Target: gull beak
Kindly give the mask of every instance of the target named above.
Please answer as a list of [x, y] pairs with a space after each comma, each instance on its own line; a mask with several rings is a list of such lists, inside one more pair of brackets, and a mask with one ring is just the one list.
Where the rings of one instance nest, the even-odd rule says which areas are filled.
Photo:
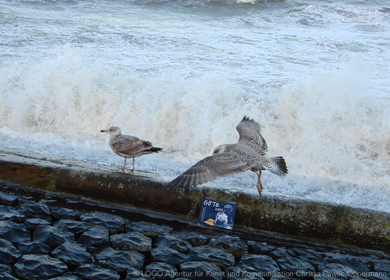
[[107, 132], [107, 130], [102, 130], [99, 132]]

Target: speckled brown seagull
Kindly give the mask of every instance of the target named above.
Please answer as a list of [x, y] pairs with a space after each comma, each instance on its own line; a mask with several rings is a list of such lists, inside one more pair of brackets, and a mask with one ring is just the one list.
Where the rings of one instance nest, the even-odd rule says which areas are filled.
[[126, 135], [122, 135], [119, 127], [112, 126], [108, 129], [101, 130], [101, 132], [106, 132], [110, 135], [109, 144], [112, 150], [117, 154], [125, 158], [124, 164], [122, 170], [124, 171], [126, 163], [127, 158], [133, 158], [133, 167], [130, 171], [134, 171], [135, 157], [137, 157], [148, 154], [157, 152], [162, 151], [163, 148], [153, 147], [151, 142], [143, 140], [133, 136]]
[[284, 158], [280, 156], [269, 158], [265, 156], [268, 148], [266, 142], [260, 133], [260, 125], [253, 120], [245, 116], [236, 127], [239, 134], [239, 141], [235, 144], [227, 144], [221, 145], [215, 148], [212, 155], [201, 160], [171, 182], [169, 184], [180, 187], [188, 187], [200, 185], [215, 179], [218, 177], [226, 176], [251, 170], [257, 174], [257, 187], [260, 197], [263, 189], [261, 181], [261, 174], [262, 170], [268, 170], [275, 174], [282, 176], [286, 175], [288, 172]]

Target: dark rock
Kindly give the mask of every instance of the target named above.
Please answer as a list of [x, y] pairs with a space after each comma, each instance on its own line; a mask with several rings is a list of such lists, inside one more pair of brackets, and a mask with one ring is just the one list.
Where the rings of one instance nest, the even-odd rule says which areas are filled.
[[0, 264], [0, 276], [3, 273], [12, 273], [12, 267], [9, 265], [4, 264]]
[[86, 251], [86, 248], [76, 243], [70, 242], [65, 242], [52, 251], [51, 254], [54, 257], [60, 260], [69, 265], [78, 266], [85, 264], [89, 264], [93, 262], [91, 255]]
[[129, 268], [127, 271], [127, 278], [126, 276], [125, 280], [151, 280], [151, 278], [143, 273], [143, 271], [135, 268]]
[[80, 280], [82, 279], [78, 277], [69, 272], [68, 272], [63, 275], [58, 277], [52, 278], [49, 280]]
[[292, 280], [296, 278], [289, 277], [282, 275], [275, 275], [271, 277], [270, 280]]
[[82, 279], [95, 280], [118, 280], [120, 279], [120, 275], [115, 271], [99, 267], [99, 266], [91, 264], [89, 264], [78, 267], [74, 272], [75, 275], [81, 277]]
[[50, 250], [50, 247], [47, 245], [39, 241], [25, 241], [17, 244], [17, 247], [19, 251], [23, 254], [49, 254]]
[[189, 279], [215, 280], [222, 280], [224, 274], [220, 268], [214, 264], [206, 262], [200, 262], [194, 261], [192, 262], [186, 262], [180, 265], [181, 273], [182, 276]]
[[365, 278], [354, 276], [351, 277], [347, 280], [364, 280], [367, 278]]
[[264, 255], [245, 254], [247, 255], [243, 255], [240, 261], [238, 266], [244, 270], [245, 270], [249, 272], [257, 272], [264, 277], [270, 277], [274, 275], [274, 274], [278, 274], [280, 271], [279, 267], [275, 260], [274, 261], [271, 257]]
[[248, 252], [252, 254], [267, 254], [277, 249], [277, 247], [270, 245], [264, 242], [247, 241], [248, 247]]
[[2, 238], [11, 242], [16, 243], [31, 240], [30, 232], [28, 230], [26, 225], [12, 222], [10, 221], [0, 221], [0, 238]]
[[50, 225], [50, 222], [46, 220], [38, 218], [29, 218], [25, 220], [25, 223], [27, 227], [30, 231], [32, 231], [37, 227], [35, 226], [42, 225]]
[[365, 278], [357, 277], [358, 276], [353, 276], [348, 279], [350, 280], [365, 280]]
[[36, 227], [36, 228], [33, 235], [33, 241], [37, 241], [42, 242], [47, 245], [51, 247], [52, 249], [62, 244], [67, 241], [74, 241], [74, 236], [71, 232], [59, 229], [55, 227], [46, 225], [40, 225]]
[[188, 259], [186, 255], [175, 250], [167, 247], [157, 247], [151, 250], [151, 252], [152, 262], [164, 262], [171, 265], [175, 266], [179, 266], [180, 264], [184, 262]]
[[77, 240], [77, 244], [78, 243], [87, 248], [87, 251], [91, 253], [97, 252], [100, 248], [106, 247], [108, 245], [109, 235], [108, 229], [102, 226], [93, 226], [82, 234]]
[[134, 251], [126, 251], [116, 250], [112, 248], [108, 247], [104, 249], [99, 253], [94, 256], [99, 265], [105, 268], [111, 269], [116, 271], [121, 272], [125, 271], [129, 269], [129, 267], [133, 267], [142, 270], [144, 265], [145, 257], [141, 253]]
[[241, 258], [242, 256], [243, 255], [248, 253], [248, 245], [238, 237], [231, 236], [227, 235], [222, 236], [216, 237], [211, 239], [208, 245], [216, 248], [221, 249], [228, 253], [232, 254], [235, 258]]
[[145, 275], [153, 277], [155, 279], [171, 279], [175, 278], [177, 273], [177, 269], [173, 266], [166, 263], [160, 262], [154, 262], [146, 266], [145, 271]]
[[182, 253], [187, 253], [192, 247], [190, 243], [172, 235], [163, 234], [159, 236], [158, 236], [155, 241], [155, 247], [167, 247], [178, 251]]
[[[385, 273], [385, 274], [382, 273], [378, 275], [372, 275], [368, 278], [371, 280], [390, 280], [390, 275]], [[359, 280], [363, 280], [365, 279], [361, 279]], [[349, 278], [351, 279], [354, 277]]]
[[282, 247], [283, 248], [279, 248], [269, 253], [268, 255], [274, 259], [278, 259], [284, 257], [288, 257], [290, 256], [287, 251], [286, 248]]
[[0, 192], [0, 205], [13, 206], [14, 206], [18, 205], [18, 197], [14, 195], [10, 194], [8, 194]]
[[299, 248], [289, 248], [291, 249], [287, 249], [287, 253], [293, 257], [301, 259], [308, 261], [312, 260], [316, 260], [320, 257], [319, 255], [314, 253], [315, 252], [308, 252], [307, 250]]
[[2, 239], [0, 239], [0, 263], [6, 264], [9, 265], [13, 264], [22, 256], [21, 252], [17, 249], [15, 247], [12, 243], [6, 240]]
[[212, 263], [223, 269], [234, 265], [235, 261], [235, 259], [233, 255], [229, 253], [226, 253], [224, 250], [216, 248], [211, 247], [207, 245], [203, 245], [201, 246], [195, 247], [190, 250], [188, 254], [188, 261], [204, 261], [210, 263]]
[[28, 196], [27, 194], [23, 195], [22, 195], [18, 197], [18, 206], [21, 205], [23, 205], [33, 203], [38, 203], [34, 201], [33, 202], [33, 198], [32, 196]]
[[151, 239], [138, 232], [127, 232], [129, 233], [117, 234], [111, 235], [110, 240], [112, 247], [119, 249], [126, 250], [132, 250], [140, 252], [149, 252], [151, 251], [152, 241]]
[[80, 216], [80, 212], [72, 209], [55, 207], [48, 207], [50, 208], [52, 217], [56, 219], [56, 220], [71, 219], [76, 219]]
[[91, 225], [85, 222], [77, 221], [70, 219], [64, 219], [57, 221], [54, 225], [55, 227], [60, 229], [65, 230], [72, 232], [75, 236], [79, 236], [80, 235], [90, 228], [91, 228]]
[[17, 211], [13, 208], [8, 206], [2, 205], [0, 205], [0, 220], [8, 220], [13, 222], [20, 223], [22, 222], [25, 216]]
[[55, 277], [63, 274], [68, 271], [66, 264], [56, 259], [50, 257], [46, 255], [41, 255], [29, 254], [21, 257], [15, 265], [14, 268], [16, 276], [25, 279], [46, 279]]
[[374, 271], [377, 272], [387, 272], [390, 276], [390, 261], [377, 260], [379, 261], [375, 261], [374, 266]]
[[0, 280], [17, 280], [19, 279], [11, 275], [11, 273], [5, 272], [3, 273], [1, 273], [0, 276]]
[[27, 218], [38, 218], [46, 220], [50, 222], [51, 222], [51, 218], [50, 209], [47, 205], [43, 203], [38, 203], [28, 202], [21, 205], [19, 207], [19, 211], [23, 213]]
[[292, 248], [287, 250], [287, 253], [292, 256], [299, 259], [307, 261], [311, 264], [316, 268], [321, 265], [324, 265], [326, 262], [324, 258], [319, 255], [319, 253], [312, 251], [310, 252], [304, 249], [298, 248]]
[[240, 267], [236, 266], [232, 266], [232, 267], [227, 268], [225, 272], [226, 280], [234, 280], [238, 279], [243, 280], [253, 280], [257, 279], [260, 280], [264, 280], [264, 279], [261, 274], [262, 273], [253, 272], [249, 272], [245, 270], [244, 270]]
[[282, 272], [287, 273], [285, 274], [292, 273], [297, 277], [304, 278], [312, 278], [315, 272], [315, 268], [308, 262], [307, 261], [292, 257], [282, 257], [284, 258], [279, 258], [277, 261]]
[[119, 216], [110, 214], [103, 212], [99, 212], [95, 211], [95, 212], [88, 213], [80, 215], [80, 219], [81, 221], [90, 223], [94, 225], [99, 225], [103, 226], [108, 229], [110, 234], [114, 234], [121, 233], [125, 231], [125, 226], [128, 222], [127, 220]]
[[347, 279], [351, 276], [352, 276], [357, 273], [352, 268], [345, 266], [341, 264], [333, 263], [328, 264], [322, 265], [318, 267], [318, 271], [322, 273], [325, 271], [328, 276], [345, 279]]
[[[325, 262], [336, 263], [341, 264], [350, 268], [357, 272], [367, 272], [371, 271], [371, 265], [368, 261], [363, 258], [359, 258], [351, 255], [343, 254], [329, 254], [329, 256], [325, 259], [322, 260]], [[325, 266], [326, 263], [321, 264]]]
[[211, 237], [201, 234], [197, 232], [181, 231], [173, 234], [176, 236], [190, 243], [194, 247], [208, 244], [209, 241]]
[[316, 280], [340, 280], [340, 278], [338, 278], [327, 275], [321, 274], [323, 273], [319, 273], [315, 275], [314, 275], [313, 279]]
[[348, 259], [344, 259], [339, 262], [336, 262], [348, 267], [349, 267], [355, 271], [361, 273], [368, 272], [370, 271], [369, 264], [367, 263], [365, 263], [361, 260]]
[[141, 233], [148, 237], [153, 238], [157, 237], [158, 235], [166, 233], [166, 234], [170, 234], [173, 230], [173, 228], [165, 225], [159, 225], [151, 223], [149, 223], [141, 221], [142, 222], [134, 222], [127, 226], [127, 230], [130, 230]]
[[289, 277], [282, 275], [275, 275], [271, 277], [270, 280], [272, 279], [273, 280], [292, 280], [296, 278]]

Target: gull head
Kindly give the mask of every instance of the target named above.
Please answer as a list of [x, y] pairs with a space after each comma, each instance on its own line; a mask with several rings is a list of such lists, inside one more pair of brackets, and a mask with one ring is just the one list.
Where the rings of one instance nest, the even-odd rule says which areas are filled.
[[101, 130], [100, 132], [106, 132], [112, 136], [120, 135], [121, 133], [121, 132], [120, 128], [115, 126], [111, 126], [110, 128]]
[[230, 151], [232, 145], [226, 144], [222, 144], [224, 145], [220, 145], [215, 148], [213, 152], [213, 155], [225, 153]]

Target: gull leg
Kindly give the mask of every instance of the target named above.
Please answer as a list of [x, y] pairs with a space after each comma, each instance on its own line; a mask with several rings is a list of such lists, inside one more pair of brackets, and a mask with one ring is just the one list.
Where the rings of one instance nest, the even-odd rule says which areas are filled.
[[133, 167], [131, 171], [134, 172], [135, 164], [135, 158], [133, 156]]
[[259, 170], [258, 173], [256, 173], [258, 177], [257, 184], [257, 188], [260, 195], [261, 197], [262, 195], [262, 191], [263, 189], [261, 181], [261, 170]]
[[127, 158], [125, 158], [123, 167], [121, 168], [123, 172], [125, 170], [125, 166], [126, 164]]

